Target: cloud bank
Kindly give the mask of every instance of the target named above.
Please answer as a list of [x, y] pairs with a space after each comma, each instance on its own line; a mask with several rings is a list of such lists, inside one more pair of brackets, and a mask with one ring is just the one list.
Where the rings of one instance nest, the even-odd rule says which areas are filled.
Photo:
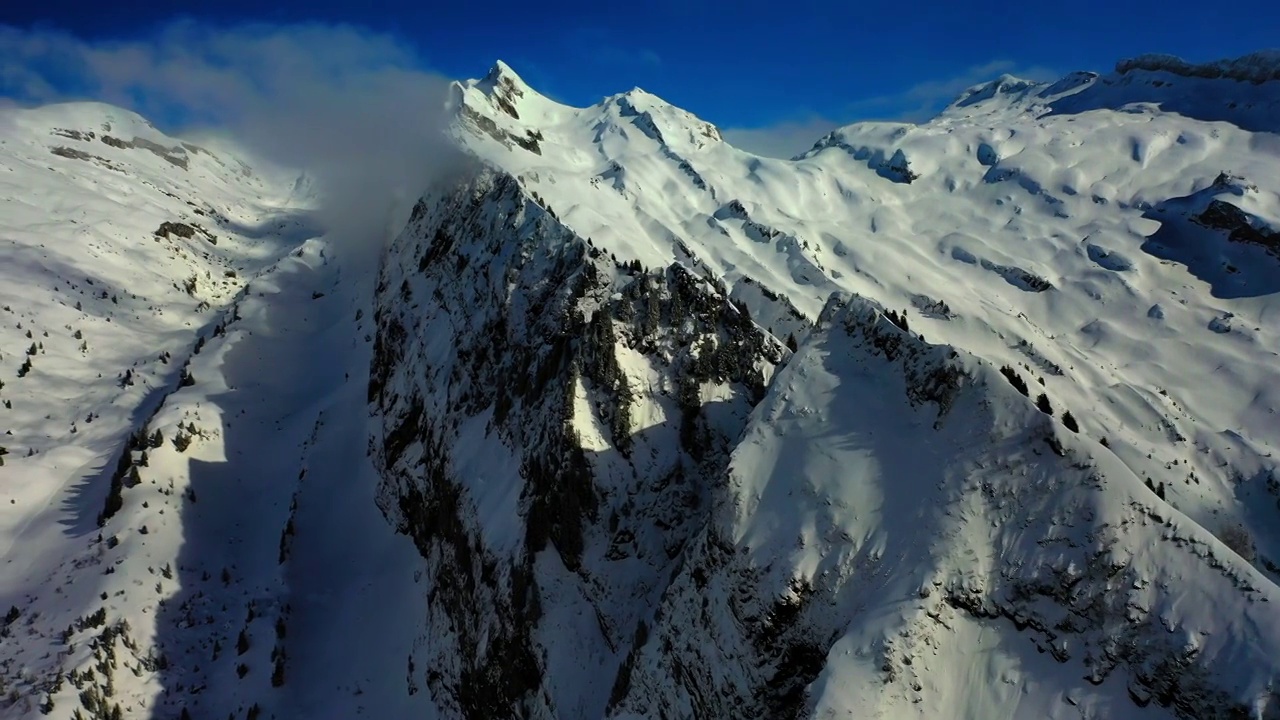
[[321, 196], [321, 220], [331, 233], [345, 239], [372, 240], [386, 232], [394, 199], [401, 215], [427, 185], [456, 160], [442, 133], [448, 79], [429, 70], [413, 50], [391, 37], [350, 26], [324, 24], [209, 26], [187, 20], [168, 24], [144, 39], [125, 41], [89, 41], [56, 31], [29, 31], [0, 26], [0, 94], [21, 106], [82, 99], [100, 100], [139, 112], [169, 134], [222, 134], [254, 157], [311, 175]]

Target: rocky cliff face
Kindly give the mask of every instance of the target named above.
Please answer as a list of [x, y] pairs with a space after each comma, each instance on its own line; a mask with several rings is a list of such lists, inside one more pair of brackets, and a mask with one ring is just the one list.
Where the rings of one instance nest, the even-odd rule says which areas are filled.
[[[1267, 238], [1277, 201], [1247, 148], [1266, 144], [1242, 125], [1229, 131], [1191, 115], [1129, 112], [1169, 85], [1078, 75], [1047, 87], [1004, 79], [926, 125], [868, 124], [843, 128], [791, 163], [752, 157], [719, 141], [703, 122], [638, 90], [581, 110], [548, 101], [500, 64], [488, 78], [456, 86], [454, 140], [478, 158], [474, 167], [427, 193], [386, 255], [378, 282], [370, 449], [382, 478], [378, 505], [427, 560], [416, 648], [406, 660], [408, 692], [428, 692], [446, 717], [1277, 717], [1280, 591], [1275, 584], [1274, 475], [1273, 331], [1232, 318], [1264, 316], [1277, 277]], [[1201, 109], [1244, 91], [1234, 85], [1207, 95], [1177, 89]], [[1213, 368], [1229, 367], [1253, 392], [1240, 395]], [[1228, 159], [1250, 182], [1221, 174]]]
[[381, 418], [372, 446], [385, 477], [379, 505], [432, 562], [426, 635], [409, 663], [409, 685], [429, 688], [442, 708], [454, 715], [599, 716], [624, 659], [645, 637], [653, 608], [684, 561], [693, 537], [705, 524], [733, 442], [776, 367], [790, 353], [729, 300], [724, 288], [679, 266], [653, 269], [621, 264], [568, 229], [524, 192], [511, 176], [482, 169], [432, 204], [424, 201], [390, 251], [380, 275], [375, 356], [368, 397]]
[[[446, 716], [610, 717], [799, 717], [838, 711], [945, 711], [958, 695], [947, 681], [974, 631], [1007, 634], [1052, 659], [1057, 679], [1039, 678], [1040, 691], [1088, 708], [1161, 706], [1177, 717], [1246, 717], [1256, 693], [1262, 718], [1277, 712], [1267, 689], [1219, 670], [1218, 663], [1246, 661], [1228, 639], [1269, 615], [1273, 591], [1225, 557], [1204, 531], [1172, 514], [1129, 470], [1059, 422], [992, 366], [948, 346], [929, 344], [906, 328], [903, 317], [857, 295], [832, 299], [795, 359], [711, 281], [678, 265], [654, 270], [616, 261], [567, 228], [508, 175], [479, 167], [463, 181], [422, 201], [387, 255], [379, 280], [375, 355], [368, 396], [377, 416], [371, 448], [384, 477], [378, 504], [430, 563], [423, 584], [424, 628], [407, 663], [408, 692], [429, 691]], [[1237, 618], [1215, 629], [1203, 617], [1183, 616], [1161, 572], [1196, 565], [1207, 594], [1230, 599]], [[1127, 679], [1106, 683], [1118, 668]]]

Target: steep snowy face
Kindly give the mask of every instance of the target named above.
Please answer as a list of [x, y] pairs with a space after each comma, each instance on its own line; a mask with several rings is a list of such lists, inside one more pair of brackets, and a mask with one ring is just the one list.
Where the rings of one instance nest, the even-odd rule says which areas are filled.
[[[1146, 489], [1137, 476], [1091, 441], [1043, 412], [998, 370], [952, 347], [926, 344], [871, 300], [833, 297], [812, 337], [778, 375], [736, 445], [712, 520], [663, 598], [648, 643], [628, 657], [627, 691], [613, 708], [618, 716], [784, 716], [985, 717], [1128, 716], [1154, 700], [1180, 716], [1197, 718], [1276, 713], [1271, 675], [1280, 633], [1276, 620], [1277, 587]], [[1169, 587], [1190, 574], [1198, 578], [1195, 587]], [[1262, 665], [1262, 673], [1237, 672]]]
[[166, 137], [138, 115], [103, 104], [79, 103], [0, 113], [0, 303], [8, 319], [0, 329], [3, 374], [5, 473], [27, 480], [12, 484], [1, 522], [6, 532], [15, 532], [62, 484], [102, 466], [104, 450], [116, 444], [135, 411], [153, 391], [175, 379], [197, 328], [212, 327], [251, 275], [283, 254], [281, 236], [306, 235], [305, 217], [272, 212], [273, 205], [287, 201], [288, 186], [270, 174], [261, 175], [232, 154]]
[[[220, 635], [222, 607], [242, 619], [244, 596], [279, 579], [217, 576], [242, 539], [234, 528], [242, 519], [219, 514], [219, 496], [239, 482], [219, 486], [196, 468], [225, 467], [238, 432], [226, 432], [225, 399], [245, 376], [231, 371], [238, 353], [228, 353], [247, 324], [262, 330], [264, 304], [249, 300], [246, 286], [283, 264], [318, 262], [300, 246], [315, 232], [295, 178], [243, 162], [227, 149], [168, 138], [134, 113], [105, 105], [82, 103], [0, 112], [0, 432], [0, 603], [8, 613], [0, 624], [0, 717], [108, 718], [199, 709], [199, 690], [213, 686], [224, 689], [217, 714], [249, 707], [235, 687], [235, 665], [225, 656], [220, 679], [207, 655], [210, 643], [235, 641]], [[259, 295], [275, 293], [269, 280], [257, 287]], [[235, 465], [241, 478], [255, 477], [249, 468]], [[256, 488], [255, 499], [273, 495]]]
[[447, 716], [599, 717], [606, 707], [621, 661], [637, 646], [691, 539], [709, 519], [711, 479], [722, 475], [730, 447], [787, 350], [730, 301], [722, 285], [679, 265], [653, 269], [618, 261], [563, 225], [529, 196], [509, 174], [478, 168], [472, 177], [420, 202], [406, 231], [394, 242], [380, 276], [375, 318], [378, 330], [368, 396], [378, 416], [371, 447], [384, 478], [378, 504], [429, 560], [427, 618], [409, 661], [410, 692], [427, 691]]
[[573, 109], [541, 97], [506, 66], [453, 88], [454, 136], [479, 164], [423, 198], [381, 270], [371, 403], [378, 419], [371, 447], [383, 477], [380, 506], [428, 559], [427, 619], [409, 668], [411, 691], [429, 690], [446, 715], [489, 713], [541, 716], [789, 716], [841, 711], [887, 716], [1079, 716], [1276, 717], [1280, 610], [1279, 364], [1276, 142], [1264, 123], [1280, 92], [1275, 82], [1139, 66], [1103, 76], [1080, 72], [1044, 85], [1007, 77], [971, 89], [930, 124], [866, 123], [840, 128], [793, 162], [756, 157], [723, 143], [714, 127], [639, 90]]

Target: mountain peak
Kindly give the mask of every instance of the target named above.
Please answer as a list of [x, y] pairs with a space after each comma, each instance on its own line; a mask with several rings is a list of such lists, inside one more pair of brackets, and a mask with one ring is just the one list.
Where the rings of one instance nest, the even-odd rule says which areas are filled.
[[501, 104], [508, 104], [513, 106], [528, 93], [535, 93], [530, 87], [511, 67], [501, 60], [497, 60], [485, 76], [480, 81], [468, 81], [468, 85], [493, 98]]
[[1017, 77], [1009, 74], [1002, 74], [996, 79], [971, 86], [952, 104], [956, 107], [966, 107], [999, 97], [1004, 97], [1015, 101], [1026, 95], [1029, 91], [1042, 85], [1042, 83]]
[[[472, 118], [473, 122], [480, 122], [477, 118], [486, 117], [485, 128], [491, 123], [525, 125], [532, 121], [537, 124], [543, 114], [557, 105], [536, 92], [505, 62], [498, 59], [483, 78], [452, 83], [453, 95], [449, 104], [455, 111]], [[497, 125], [484, 131], [490, 133], [497, 131]], [[506, 128], [511, 131], [515, 126]]]
[[517, 86], [528, 87], [521, 77], [506, 63], [499, 58], [485, 76], [484, 81], [493, 83], [495, 85], [501, 82], [506, 82]]

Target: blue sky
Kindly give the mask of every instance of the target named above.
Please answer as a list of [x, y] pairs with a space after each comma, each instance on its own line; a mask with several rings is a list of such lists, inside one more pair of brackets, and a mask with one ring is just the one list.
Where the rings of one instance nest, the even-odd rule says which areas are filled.
[[[1239, 55], [1279, 44], [1280, 3], [1236, 2], [1229, 17], [1203, 4], [1176, 0], [1122, 3], [1087, 0], [1072, 3], [832, 2], [701, 2], [685, 0], [592, 3], [487, 1], [482, 3], [307, 0], [199, 0], [183, 3], [181, 14], [206, 37], [250, 23], [268, 24], [284, 35], [299, 27], [344, 25], [393, 49], [394, 64], [449, 78], [478, 76], [500, 57], [540, 91], [569, 104], [584, 105], [638, 85], [726, 129], [766, 129], [769, 133], [815, 136], [824, 128], [861, 119], [924, 119], [967, 86], [1006, 72], [1045, 80], [1075, 69], [1108, 70], [1117, 59], [1145, 52], [1165, 52], [1200, 61]], [[9, 26], [0, 46], [0, 93], [31, 103], [56, 94], [95, 94], [95, 83], [82, 78], [83, 68], [60, 66], [48, 48], [73, 41], [89, 52], [124, 42], [146, 47], [177, 20], [170, 3], [144, 0], [126, 5], [68, 0], [43, 0], [37, 3], [9, 3], [0, 14], [0, 23]], [[313, 34], [318, 46], [311, 50], [323, 61], [325, 40]], [[31, 79], [31, 67], [39, 65], [42, 84]], [[34, 57], [32, 45], [45, 47], [45, 58]]]

